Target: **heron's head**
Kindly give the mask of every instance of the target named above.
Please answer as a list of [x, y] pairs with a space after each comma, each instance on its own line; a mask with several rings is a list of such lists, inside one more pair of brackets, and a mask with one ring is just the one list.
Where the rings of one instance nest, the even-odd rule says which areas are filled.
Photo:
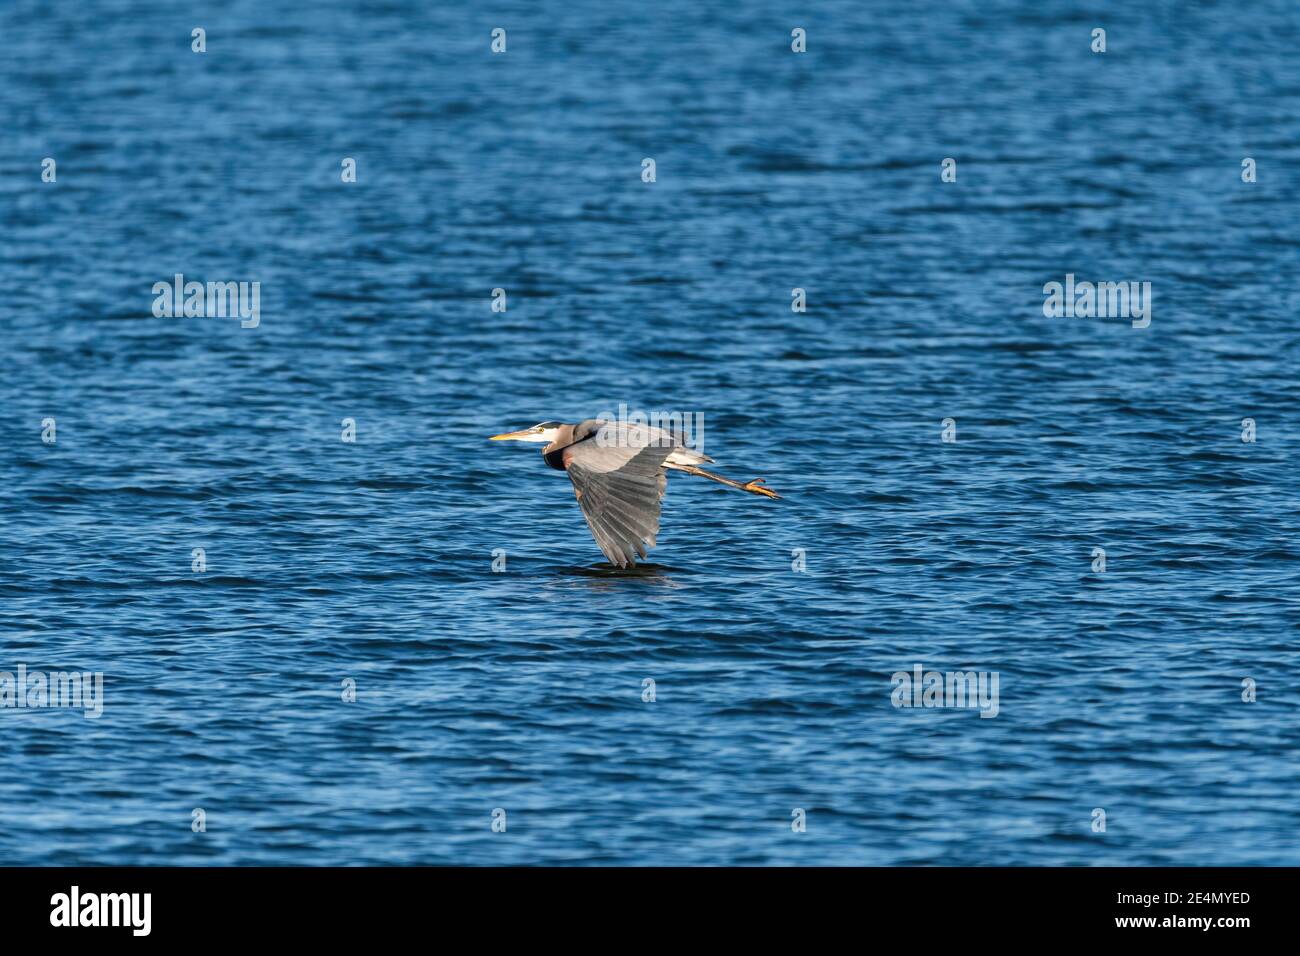
[[490, 440], [497, 441], [508, 440], [549, 444], [557, 439], [563, 423], [552, 421], [547, 421], [522, 430], [491, 436]]

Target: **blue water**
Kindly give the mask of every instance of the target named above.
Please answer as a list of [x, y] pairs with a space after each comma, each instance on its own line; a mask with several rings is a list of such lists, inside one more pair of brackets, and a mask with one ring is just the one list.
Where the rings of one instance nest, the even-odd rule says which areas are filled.
[[[523, 2], [484, 4], [246, 0], [217, 4], [11, 0], [0, 7], [0, 315], [0, 669], [103, 671], [103, 716], [56, 709], [0, 709], [0, 864], [1300, 864], [1298, 730], [1300, 301], [1300, 7], [1294, 4], [859, 3]], [[670, 478], [657, 549], [638, 573], [612, 574], [588, 533], [568, 482], [528, 447], [485, 438], [546, 419], [577, 421], [618, 405], [704, 414], [706, 449], [726, 476], [764, 479], [785, 498], [772, 502], [678, 474]], [[998, 672], [999, 712], [893, 707], [890, 674], [922, 668]], [[152, 285], [180, 273], [196, 281], [260, 281], [260, 321], [154, 316]], [[1044, 282], [1151, 281], [1152, 322], [1043, 316]], [[790, 52], [792, 28], [806, 28], [808, 53]], [[490, 52], [492, 28], [507, 29], [507, 53]], [[1107, 29], [1107, 53], [1090, 52], [1092, 28]], [[193, 27], [207, 29], [207, 53], [190, 51]]]

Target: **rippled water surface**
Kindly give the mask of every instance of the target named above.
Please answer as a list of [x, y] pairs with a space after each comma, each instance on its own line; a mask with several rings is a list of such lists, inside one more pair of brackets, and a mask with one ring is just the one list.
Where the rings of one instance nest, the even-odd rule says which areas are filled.
[[[1300, 864], [1297, 701], [1300, 121], [1300, 8], [1288, 0], [1254, 5], [1007, 3], [651, 3], [11, 2], [0, 6], [0, 316], [0, 669], [103, 671], [104, 712], [0, 709], [0, 863]], [[786, 497], [771, 502], [677, 474], [670, 479], [658, 547], [638, 573], [610, 573], [583, 522], [568, 481], [525, 447], [485, 439], [545, 419], [577, 421], [618, 405], [704, 414], [706, 449], [724, 475], [764, 478]], [[1090, 281], [1151, 281], [1153, 321], [1044, 317], [1042, 286], [1069, 273]], [[154, 318], [152, 285], [180, 273], [197, 281], [260, 281], [260, 325], [216, 318]], [[922, 668], [998, 672], [999, 712], [893, 707], [890, 674]], [[207, 53], [190, 51], [193, 27], [207, 29]], [[1093, 28], [1107, 29], [1107, 53], [1090, 52]], [[808, 53], [790, 51], [793, 28], [806, 28]], [[490, 52], [494, 27], [507, 30], [507, 53]], [[357, 160], [357, 183], [340, 182], [344, 157]], [[943, 158], [957, 159], [957, 182], [940, 181]]]

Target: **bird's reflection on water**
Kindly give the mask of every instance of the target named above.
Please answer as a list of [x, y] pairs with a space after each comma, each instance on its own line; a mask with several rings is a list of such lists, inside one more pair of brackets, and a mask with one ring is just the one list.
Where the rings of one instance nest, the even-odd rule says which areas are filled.
[[675, 588], [683, 586], [671, 577], [669, 573], [678, 573], [680, 569], [658, 564], [639, 564], [626, 568], [620, 568], [608, 563], [601, 563], [589, 566], [560, 566], [555, 569], [556, 573], [563, 576], [582, 578], [602, 590], [618, 587], [621, 580], [635, 580]]

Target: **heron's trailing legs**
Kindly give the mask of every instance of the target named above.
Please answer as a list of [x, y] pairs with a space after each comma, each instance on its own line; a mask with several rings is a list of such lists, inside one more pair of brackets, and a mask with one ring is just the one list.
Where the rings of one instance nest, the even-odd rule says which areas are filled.
[[693, 465], [670, 463], [665, 462], [665, 467], [671, 469], [706, 478], [723, 484], [729, 487], [775, 499], [779, 499], [781, 496], [763, 486], [764, 479], [755, 479], [747, 483], [742, 483], [705, 470]]

